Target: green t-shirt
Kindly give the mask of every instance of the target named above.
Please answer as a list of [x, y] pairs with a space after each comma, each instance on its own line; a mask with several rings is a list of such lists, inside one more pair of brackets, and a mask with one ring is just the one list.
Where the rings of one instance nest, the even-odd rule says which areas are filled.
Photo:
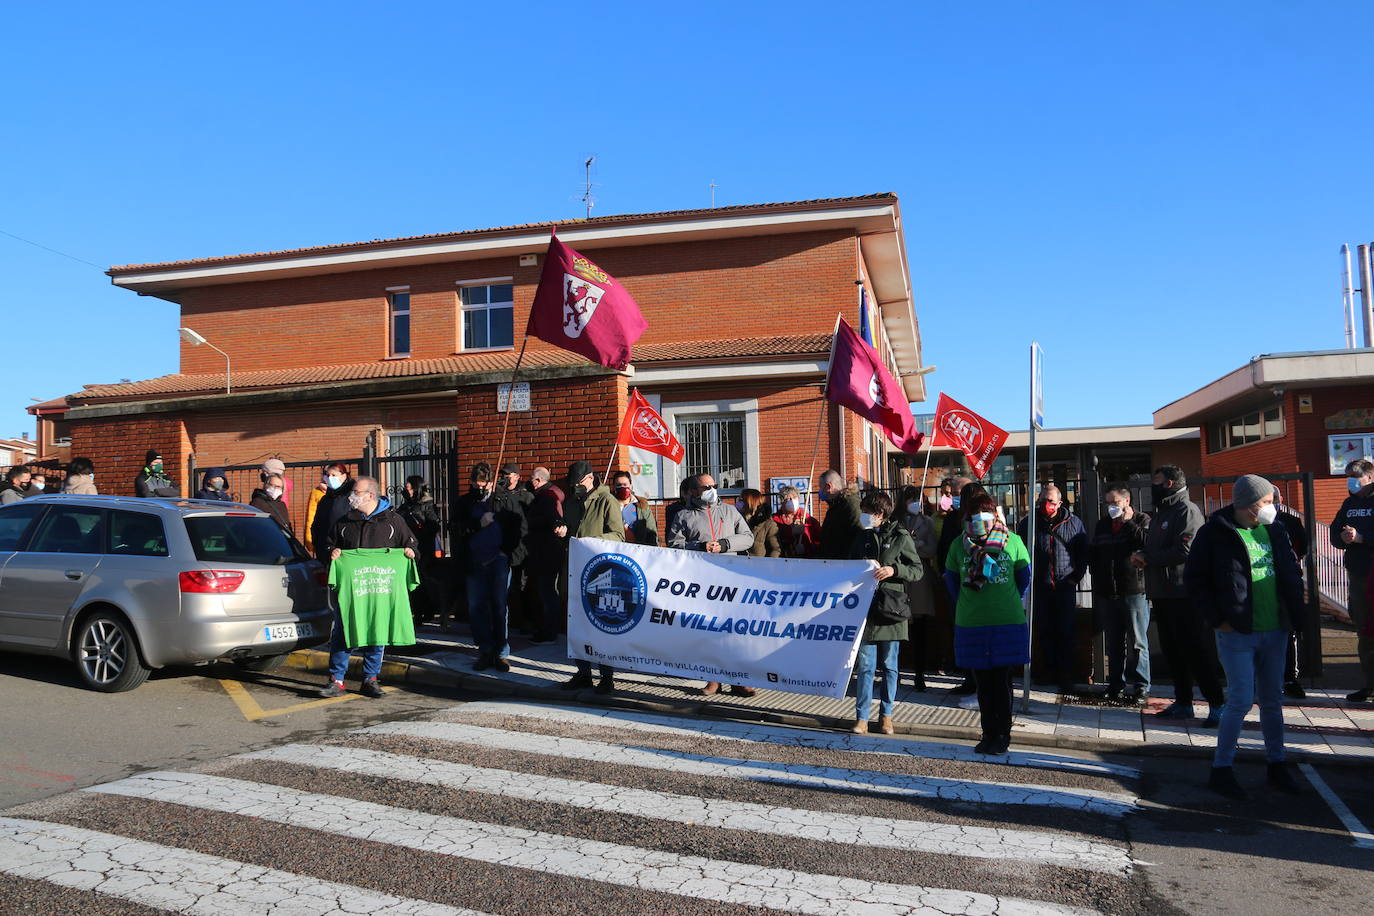
[[419, 583], [415, 561], [406, 557], [402, 548], [345, 549], [329, 568], [329, 584], [337, 589], [336, 597], [344, 630], [346, 644], [349, 648], [383, 645], [412, 645], [416, 642], [408, 595]]
[[1252, 584], [1252, 629], [1256, 632], [1275, 630], [1279, 628], [1279, 602], [1273, 550], [1267, 529], [1263, 525], [1252, 528], [1236, 527], [1237, 531], [1246, 547], [1249, 556]]
[[1015, 570], [1029, 566], [1029, 556], [1023, 541], [1014, 533], [1009, 535], [1005, 549], [996, 558], [997, 569], [979, 591], [962, 586], [968, 574], [969, 556], [965, 549], [963, 537], [957, 538], [948, 550], [946, 569], [956, 574], [961, 584], [955, 618], [956, 625], [965, 627], [1022, 624], [1027, 622], [1021, 596], [1015, 580]]

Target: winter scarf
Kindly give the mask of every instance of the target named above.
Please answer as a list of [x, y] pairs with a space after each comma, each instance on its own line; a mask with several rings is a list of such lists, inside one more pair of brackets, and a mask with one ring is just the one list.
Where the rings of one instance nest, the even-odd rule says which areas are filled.
[[964, 548], [969, 558], [967, 575], [962, 585], [974, 591], [981, 590], [991, 576], [996, 574], [998, 567], [997, 557], [1002, 553], [1007, 543], [1009, 532], [1005, 523], [995, 516], [991, 521], [983, 521], [974, 516], [966, 522], [963, 537]]

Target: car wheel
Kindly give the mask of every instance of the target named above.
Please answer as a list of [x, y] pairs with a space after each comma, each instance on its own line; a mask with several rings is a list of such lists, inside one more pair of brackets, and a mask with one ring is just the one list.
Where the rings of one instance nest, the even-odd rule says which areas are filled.
[[84, 620], [76, 633], [74, 655], [80, 675], [90, 688], [104, 692], [121, 692], [134, 689], [146, 681], [152, 670], [143, 663], [139, 653], [136, 638], [129, 624], [119, 615], [107, 612], [99, 612]]
[[282, 666], [287, 658], [286, 654], [234, 659], [235, 666], [245, 671], [262, 673], [274, 670]]

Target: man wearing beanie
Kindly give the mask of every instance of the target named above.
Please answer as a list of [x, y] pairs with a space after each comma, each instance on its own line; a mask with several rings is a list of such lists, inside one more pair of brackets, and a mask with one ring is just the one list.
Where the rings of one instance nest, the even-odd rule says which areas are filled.
[[1301, 573], [1285, 526], [1278, 522], [1273, 485], [1263, 477], [1247, 474], [1234, 482], [1232, 503], [1213, 514], [1195, 537], [1184, 569], [1185, 588], [1197, 611], [1214, 630], [1218, 654], [1228, 681], [1209, 784], [1217, 792], [1237, 800], [1249, 797], [1234, 776], [1233, 765], [1237, 742], [1246, 716], [1257, 698], [1268, 765], [1268, 783], [1286, 792], [1296, 794], [1299, 787], [1285, 763], [1282, 693], [1286, 651], [1290, 632], [1301, 628], [1305, 611]]
[[1153, 510], [1143, 550], [1137, 554], [1134, 562], [1145, 570], [1147, 595], [1150, 600], [1174, 687], [1175, 702], [1158, 714], [1161, 718], [1193, 719], [1193, 691], [1194, 681], [1210, 708], [1203, 727], [1217, 727], [1224, 697], [1216, 670], [1214, 640], [1193, 605], [1184, 586], [1183, 571], [1194, 537], [1205, 521], [1202, 511], [1189, 499], [1185, 475], [1180, 467], [1169, 465], [1155, 469], [1151, 491]]
[[168, 498], [180, 498], [180, 492], [163, 473], [163, 461], [161, 453], [155, 449], [149, 449], [145, 455], [145, 466], [135, 479], [135, 492], [138, 497], [145, 498], [161, 497]]

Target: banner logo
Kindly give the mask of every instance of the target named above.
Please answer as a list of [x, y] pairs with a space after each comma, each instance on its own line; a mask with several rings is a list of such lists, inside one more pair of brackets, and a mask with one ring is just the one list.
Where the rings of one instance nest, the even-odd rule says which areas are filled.
[[869, 394], [873, 402], [876, 406], [883, 407], [887, 406], [884, 399], [882, 385], [876, 373], [870, 378], [869, 387]]
[[594, 626], [603, 632], [614, 635], [626, 633], [634, 628], [643, 617], [647, 606], [647, 583], [643, 571], [633, 559], [625, 555], [605, 553], [595, 557], [584, 567], [581, 579], [582, 604], [587, 617]]
[[565, 292], [563, 314], [563, 333], [570, 338], [579, 338], [591, 320], [606, 291], [570, 274], [565, 274]]
[[983, 435], [980, 419], [967, 410], [955, 409], [946, 412], [941, 418], [941, 431], [953, 441], [969, 451], [975, 451], [979, 448]]

